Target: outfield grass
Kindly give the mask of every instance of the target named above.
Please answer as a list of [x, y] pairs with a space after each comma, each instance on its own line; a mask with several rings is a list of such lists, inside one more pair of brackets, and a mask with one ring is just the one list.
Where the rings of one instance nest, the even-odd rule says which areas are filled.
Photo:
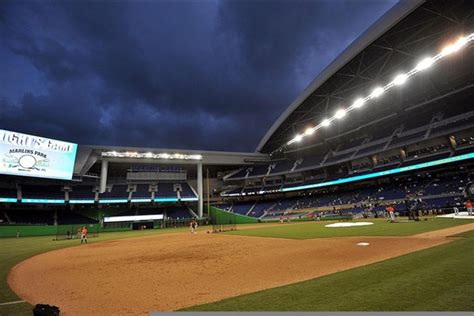
[[374, 264], [299, 283], [227, 299], [213, 303], [187, 308], [186, 311], [474, 311], [474, 300], [472, 296], [474, 292], [474, 231], [458, 235], [465, 238], [448, 244], [424, 250]]
[[[9, 302], [20, 300], [16, 294], [11, 291], [7, 283], [7, 276], [10, 269], [16, 264], [32, 256], [49, 251], [74, 246], [80, 245], [80, 240], [76, 239], [72, 240], [52, 241], [54, 236], [40, 236], [42, 237], [8, 238], [0, 239], [0, 303]], [[106, 233], [101, 233], [98, 238], [89, 238], [89, 243], [120, 239], [125, 238], [140, 237], [166, 233], [179, 232], [188, 232], [189, 228], [173, 228], [169, 229], [159, 229], [139, 231], [112, 232]], [[11, 315], [32, 315], [32, 306], [27, 303], [22, 303], [18, 304], [0, 306], [0, 316]], [[206, 229], [204, 226], [202, 229]]]
[[410, 221], [391, 223], [383, 219], [372, 219], [363, 221], [373, 222], [375, 225], [357, 227], [329, 228], [324, 226], [331, 223], [326, 221], [320, 222], [315, 221], [309, 222], [302, 222], [295, 224], [281, 224], [281, 226], [264, 227], [260, 228], [240, 230], [229, 232], [226, 234], [237, 235], [242, 235], [264, 237], [300, 239], [353, 236], [406, 236], [436, 230], [442, 229], [465, 224], [472, 223], [472, 220], [466, 220], [439, 218], [428, 218], [426, 221], [422, 220], [418, 222]]

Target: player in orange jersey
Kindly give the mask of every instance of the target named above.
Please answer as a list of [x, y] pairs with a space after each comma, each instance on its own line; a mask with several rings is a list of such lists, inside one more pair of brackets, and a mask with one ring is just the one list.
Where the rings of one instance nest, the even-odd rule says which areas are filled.
[[394, 206], [389, 205], [386, 209], [386, 210], [388, 213], [390, 217], [390, 221], [393, 222], [395, 221], [395, 216], [394, 211], [395, 211], [393, 207]]
[[467, 211], [469, 216], [472, 216], [473, 214], [473, 205], [471, 201], [469, 199], [465, 204]]
[[81, 244], [85, 242], [87, 245], [87, 229], [84, 225], [81, 230]]

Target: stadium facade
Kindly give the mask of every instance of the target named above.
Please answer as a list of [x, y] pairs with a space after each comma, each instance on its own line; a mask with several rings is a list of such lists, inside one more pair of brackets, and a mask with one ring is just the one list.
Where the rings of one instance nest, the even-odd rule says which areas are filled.
[[[205, 211], [204, 203], [223, 203], [224, 207], [234, 211], [233, 205], [246, 205], [240, 213], [261, 218], [278, 210], [281, 214], [301, 202], [298, 197], [334, 195], [333, 191], [317, 191], [344, 185], [384, 179], [391, 188], [400, 176], [435, 170], [443, 174], [449, 183], [461, 181], [457, 187], [463, 187], [470, 181], [474, 155], [474, 108], [471, 104], [474, 93], [474, 4], [470, 1], [401, 1], [355, 41], [311, 83], [277, 120], [264, 136], [253, 153], [80, 145], [74, 148], [75, 157], [69, 177], [57, 170], [56, 175], [39, 177], [32, 172], [40, 172], [52, 164], [53, 158], [36, 159], [42, 153], [28, 148], [26, 141], [14, 144], [20, 149], [11, 149], [2, 158], [3, 167], [15, 165], [19, 173], [11, 172], [1, 176], [0, 195], [3, 223], [14, 223], [14, 209], [25, 209], [29, 217], [32, 209], [48, 209], [55, 205], [71, 210], [92, 207], [109, 207], [139, 215], [138, 207], [153, 209], [161, 205], [178, 205], [187, 211], [179, 215], [203, 218]], [[65, 144], [41, 138], [34, 145], [56, 153]], [[66, 155], [56, 159], [67, 168]], [[23, 136], [18, 134], [9, 139], [21, 140]], [[447, 192], [436, 192], [434, 199], [438, 197]], [[58, 217], [56, 208], [54, 218], [55, 225]], [[460, 192], [455, 193], [448, 198], [460, 196]], [[32, 177], [24, 177], [26, 169]], [[433, 183], [428, 181], [425, 190]]]

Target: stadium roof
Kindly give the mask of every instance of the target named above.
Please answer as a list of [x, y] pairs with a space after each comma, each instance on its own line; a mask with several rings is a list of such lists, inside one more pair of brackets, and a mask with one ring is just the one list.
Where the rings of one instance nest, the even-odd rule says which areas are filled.
[[[449, 41], [474, 32], [474, 3], [470, 1], [437, 0], [428, 2], [418, 0], [414, 1], [401, 1], [390, 10], [356, 40], [327, 67], [323, 70], [275, 122], [260, 142], [256, 151], [264, 153], [270, 153], [283, 148], [297, 135], [301, 135], [308, 127], [320, 123], [323, 119], [333, 115], [341, 105], [351, 105], [357, 97], [365, 96], [377, 85], [383, 85], [392, 80], [397, 71], [405, 71], [427, 54], [436, 55], [443, 46]], [[357, 120], [377, 120], [377, 108], [365, 117], [357, 116]], [[432, 89], [426, 89], [427, 97], [435, 95]], [[315, 142], [316, 137], [311, 136]]]
[[[79, 145], [76, 160], [74, 171], [74, 175], [84, 175], [96, 163], [105, 160], [112, 162], [124, 163], [173, 164], [177, 165], [184, 164], [195, 164], [200, 162], [206, 165], [219, 165], [223, 166], [227, 165], [231, 165], [239, 166], [247, 164], [268, 162], [268, 155], [257, 153], [231, 152], [196, 150], [168, 149], [158, 148], [147, 148], [131, 147]], [[182, 156], [190, 156], [188, 159]]]

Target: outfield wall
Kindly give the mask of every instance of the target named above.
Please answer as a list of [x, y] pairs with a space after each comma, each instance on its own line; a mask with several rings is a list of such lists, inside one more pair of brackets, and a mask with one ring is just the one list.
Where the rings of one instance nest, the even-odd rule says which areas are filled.
[[224, 223], [228, 223], [231, 222], [237, 224], [258, 223], [259, 221], [257, 218], [239, 214], [237, 213], [233, 213], [217, 208], [213, 206], [210, 206], [209, 212], [210, 211], [209, 217], [214, 218], [218, 217], [217, 218]]
[[[58, 226], [50, 225], [0, 225], [0, 238], [9, 237], [16, 237], [18, 230], [20, 233], [20, 237], [43, 236], [66, 236], [68, 231], [70, 232], [71, 236], [77, 234], [78, 227], [87, 226], [89, 234], [95, 234], [104, 232], [125, 231], [132, 230], [131, 225], [127, 227], [110, 227], [108, 228], [100, 227], [100, 224], [75, 224], [73, 225], [56, 225]], [[228, 212], [212, 206], [210, 206], [210, 214], [214, 214], [219, 217], [220, 220], [224, 222], [231, 222], [237, 224], [257, 223], [260, 221], [256, 218], [235, 213]]]
[[0, 238], [7, 237], [16, 237], [18, 232], [20, 233], [20, 237], [43, 236], [53, 236], [62, 235], [66, 236], [68, 231], [70, 232], [71, 236], [77, 234], [77, 229], [83, 226], [86, 226], [90, 234], [96, 234], [100, 232], [126, 231], [131, 229], [130, 227], [112, 228], [101, 228], [99, 224], [75, 224], [73, 225], [56, 225], [58, 226], [50, 225], [0, 225]]

